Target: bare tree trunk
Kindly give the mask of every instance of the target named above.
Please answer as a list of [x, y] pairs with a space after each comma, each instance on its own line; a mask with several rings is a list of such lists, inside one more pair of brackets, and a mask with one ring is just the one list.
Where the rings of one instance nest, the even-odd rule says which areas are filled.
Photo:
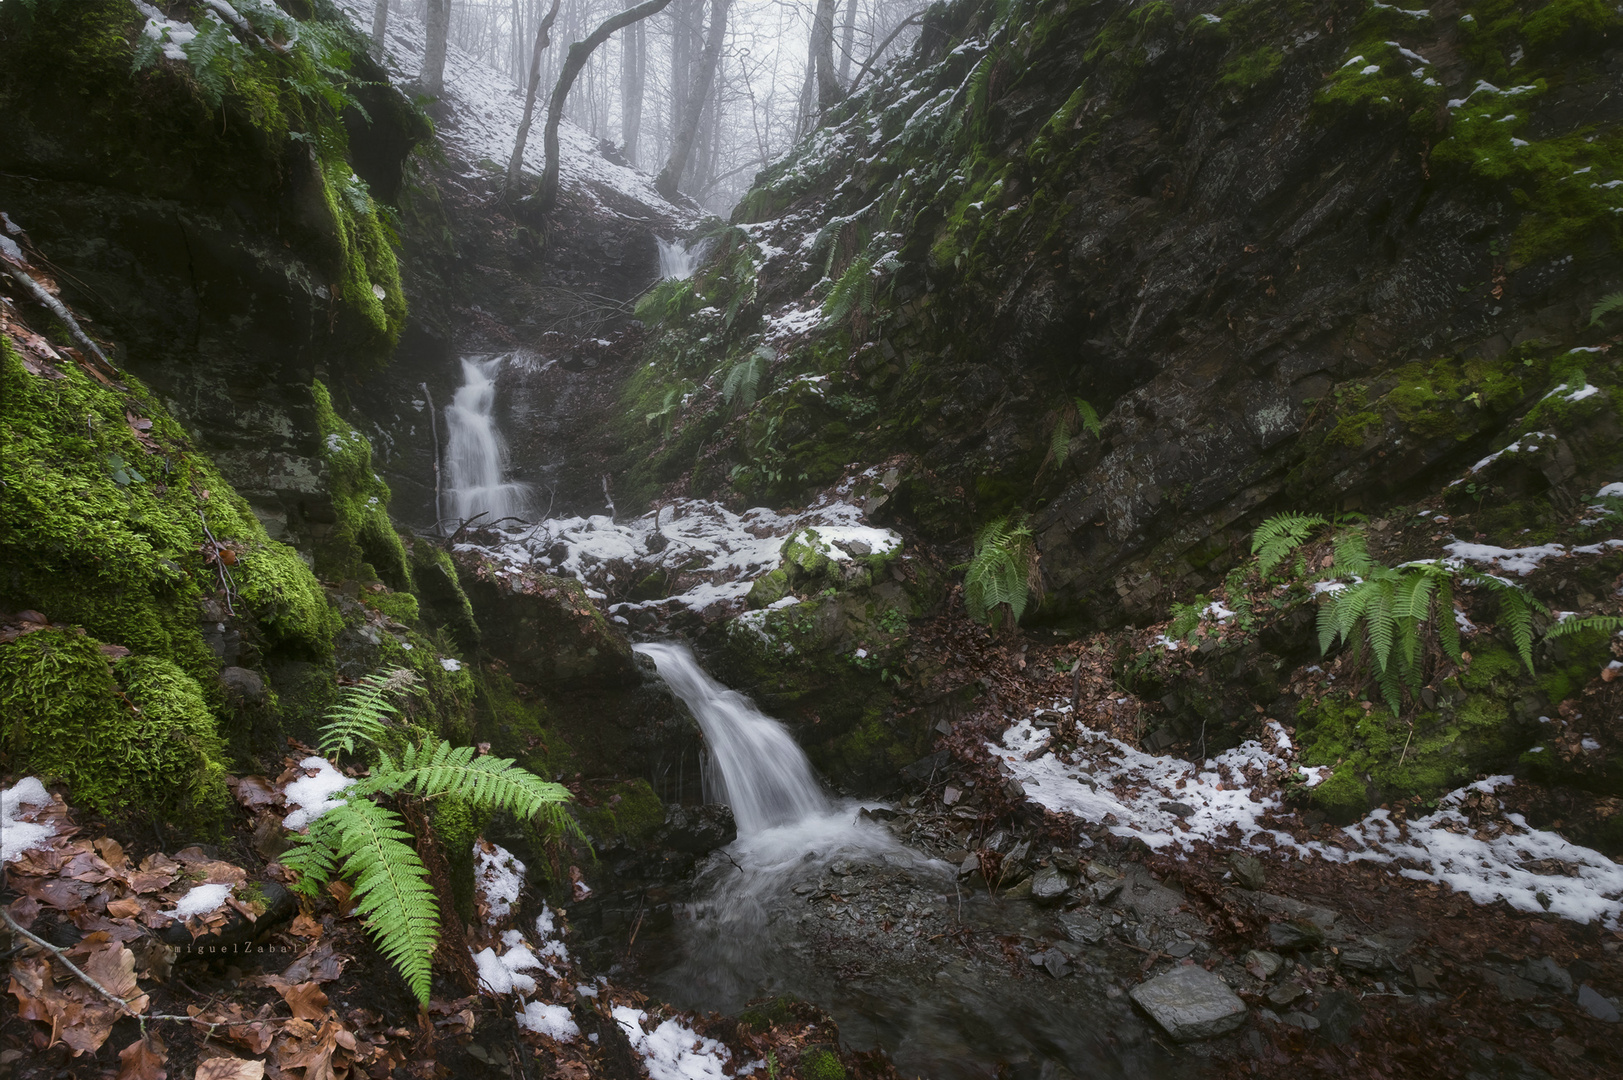
[[559, 151], [558, 128], [570, 89], [592, 52], [617, 30], [655, 14], [664, 9], [672, 0], [646, 0], [640, 5], [620, 12], [601, 23], [586, 40], [571, 44], [557, 84], [551, 97], [544, 135], [546, 166], [536, 198], [537, 209], [542, 213], [550, 212], [556, 204], [559, 184]]
[[833, 65], [833, 49], [835, 0], [818, 0], [811, 39], [816, 72], [817, 92], [817, 103], [820, 111], [828, 109], [843, 97], [843, 91]]
[[712, 0], [712, 15], [709, 36], [694, 85], [673, 143], [671, 157], [656, 179], [656, 189], [668, 200], [675, 200], [680, 180], [685, 170], [718, 67], [725, 36], [727, 15], [731, 0]]
[[849, 77], [855, 38], [856, 17], [859, 0], [847, 0], [842, 34], [841, 51], [839, 66], [839, 81], [849, 87]]
[[530, 59], [526, 98], [523, 116], [517, 132], [515, 147], [508, 166], [504, 186], [504, 195], [510, 195], [517, 187], [522, 169], [523, 157], [531, 124], [540, 81], [542, 55], [550, 42], [550, 31], [559, 9], [559, 0], [553, 0], [552, 7], [539, 24]]
[[389, 10], [389, 0], [376, 0], [373, 17], [371, 44], [371, 53], [375, 59], [382, 61], [384, 53]]
[[443, 79], [451, 12], [451, 0], [427, 0], [426, 15], [426, 40], [424, 58], [419, 80], [421, 92], [430, 96], [437, 96], [443, 92]]
[[804, 78], [798, 103], [795, 131], [795, 140], [805, 135], [813, 126], [816, 80], [815, 82], [817, 39], [815, 28], [810, 40]]
[[635, 166], [637, 159], [637, 147], [640, 133], [646, 69], [646, 24], [638, 22], [628, 29], [623, 41], [622, 64], [622, 140], [624, 144], [624, 157]]

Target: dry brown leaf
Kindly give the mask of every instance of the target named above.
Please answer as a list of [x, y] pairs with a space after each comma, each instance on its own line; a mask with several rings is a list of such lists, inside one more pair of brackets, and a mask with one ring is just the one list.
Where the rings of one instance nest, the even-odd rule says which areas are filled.
[[139, 916], [143, 910], [140, 902], [130, 897], [109, 901], [106, 909], [109, 916], [113, 918], [133, 918]]
[[116, 942], [90, 955], [83, 965], [83, 970], [115, 997], [126, 1002], [129, 1009], [135, 1013], [145, 1012], [148, 1002], [147, 995], [140, 994], [135, 971], [135, 958], [131, 950]]
[[327, 1014], [329, 1007], [329, 1001], [317, 982], [312, 981], [276, 987], [296, 1018], [315, 1021], [323, 1019]]
[[320, 923], [306, 914], [301, 912], [295, 918], [287, 931], [290, 935], [316, 940], [320, 938], [324, 930]]
[[120, 1067], [116, 1080], [167, 1080], [167, 1051], [161, 1039], [153, 1033], [129, 1045], [119, 1055]]
[[197, 1067], [195, 1080], [261, 1080], [265, 1073], [265, 1063], [257, 1060], [246, 1060], [233, 1057], [217, 1057], [200, 1062]]

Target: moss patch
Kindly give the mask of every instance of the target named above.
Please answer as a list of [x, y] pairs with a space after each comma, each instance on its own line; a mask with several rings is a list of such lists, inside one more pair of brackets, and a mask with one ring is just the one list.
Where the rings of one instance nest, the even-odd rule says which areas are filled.
[[9, 771], [36, 773], [48, 780], [66, 784], [73, 805], [109, 815], [137, 811], [195, 826], [217, 824], [230, 802], [224, 783], [223, 746], [199, 684], [175, 664], [157, 656], [134, 656], [111, 666], [94, 638], [69, 631], [45, 630], [0, 646], [0, 709], [4, 710], [3, 748]]
[[322, 440], [321, 456], [328, 469], [328, 484], [338, 523], [331, 538], [317, 546], [318, 570], [332, 578], [376, 578], [399, 592], [410, 589], [411, 577], [404, 547], [388, 516], [390, 489], [373, 468], [371, 443], [337, 414], [327, 387], [317, 380], [312, 387], [318, 430]]

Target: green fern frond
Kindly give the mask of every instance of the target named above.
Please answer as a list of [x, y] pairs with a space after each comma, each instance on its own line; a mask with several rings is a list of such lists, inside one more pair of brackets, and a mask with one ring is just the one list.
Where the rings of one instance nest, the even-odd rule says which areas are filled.
[[432, 956], [438, 939], [439, 914], [426, 869], [417, 854], [406, 842], [412, 837], [396, 814], [364, 798], [351, 798], [347, 803], [326, 812], [340, 841], [337, 851], [344, 875], [356, 881], [352, 898], [358, 911], [369, 920], [369, 928], [384, 956], [395, 966], [424, 1007], [429, 999]]
[[1097, 438], [1102, 435], [1102, 426], [1098, 415], [1092, 404], [1081, 398], [1075, 398], [1074, 402], [1083, 430]]
[[1613, 633], [1623, 631], [1623, 617], [1611, 616], [1591, 616], [1587, 617], [1570, 617], [1554, 625], [1543, 636], [1548, 640], [1592, 630], [1597, 630]]
[[748, 356], [738, 360], [731, 366], [724, 381], [722, 392], [724, 402], [739, 409], [747, 409], [755, 402], [758, 389], [765, 371], [765, 363], [759, 353], [753, 353]]
[[866, 317], [872, 310], [874, 294], [873, 267], [871, 259], [864, 255], [856, 258], [848, 265], [834, 285], [824, 302], [822, 312], [824, 320], [832, 324], [843, 322], [854, 317]]
[[291, 890], [297, 894], [312, 898], [318, 895], [337, 867], [337, 855], [333, 848], [334, 838], [329, 815], [324, 815], [312, 823], [306, 834], [295, 834], [292, 846], [279, 857], [279, 861], [287, 868], [296, 872], [296, 879]]
[[386, 695], [403, 685], [400, 672], [372, 673], [363, 678], [357, 685], [343, 688], [337, 701], [327, 712], [319, 743], [321, 754], [331, 756], [340, 751], [353, 754], [357, 743], [376, 744], [387, 730], [389, 716], [398, 715], [399, 709], [389, 702]]
[[1336, 535], [1333, 547], [1335, 569], [1338, 576], [1349, 575], [1366, 575], [1374, 565], [1369, 555], [1366, 536], [1361, 528], [1355, 527], [1339, 530]]
[[1327, 521], [1322, 516], [1291, 513], [1285, 513], [1270, 518], [1259, 525], [1253, 536], [1252, 553], [1258, 557], [1258, 569], [1261, 574], [1266, 575], [1288, 555], [1303, 543], [1315, 528], [1325, 525]]
[[1463, 657], [1460, 636], [1460, 628], [1456, 619], [1451, 576], [1446, 574], [1439, 578], [1437, 593], [1438, 618], [1436, 623], [1439, 640], [1445, 652], [1455, 664], [1463, 664]]
[[1032, 582], [1037, 576], [1035, 547], [1029, 526], [1025, 522], [1012, 523], [1007, 519], [997, 519], [984, 526], [976, 538], [974, 554], [967, 566], [964, 587], [965, 606], [976, 621], [995, 622], [997, 612], [1006, 609], [1016, 624], [1022, 618], [1033, 591]]
[[1598, 325], [1604, 317], [1619, 311], [1623, 311], [1623, 290], [1607, 295], [1595, 304], [1591, 311], [1591, 326]]
[[545, 781], [508, 759], [491, 756], [477, 757], [474, 746], [458, 747], [443, 739], [436, 744], [407, 747], [397, 763], [384, 754], [374, 778], [359, 785], [363, 792], [369, 788], [393, 794], [406, 789], [423, 798], [449, 797], [465, 802], [477, 809], [504, 810], [526, 819], [538, 814], [545, 806], [568, 801], [571, 793], [560, 784]]

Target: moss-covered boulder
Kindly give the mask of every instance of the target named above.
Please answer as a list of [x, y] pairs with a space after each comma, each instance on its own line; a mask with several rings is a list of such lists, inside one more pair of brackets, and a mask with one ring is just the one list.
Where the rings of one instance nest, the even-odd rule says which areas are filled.
[[553, 689], [564, 687], [603, 688], [632, 687], [645, 678], [633, 660], [628, 640], [608, 623], [579, 582], [533, 570], [517, 570], [494, 563], [471, 549], [453, 553], [461, 583], [490, 653], [503, 661], [514, 680]]
[[151, 655], [116, 658], [122, 652], [74, 629], [51, 627], [0, 643], [0, 708], [6, 719], [0, 733], [1, 771], [30, 773], [67, 786], [72, 805], [103, 814], [140, 812], [195, 828], [217, 825], [229, 803], [223, 745], [200, 683], [169, 659]]

